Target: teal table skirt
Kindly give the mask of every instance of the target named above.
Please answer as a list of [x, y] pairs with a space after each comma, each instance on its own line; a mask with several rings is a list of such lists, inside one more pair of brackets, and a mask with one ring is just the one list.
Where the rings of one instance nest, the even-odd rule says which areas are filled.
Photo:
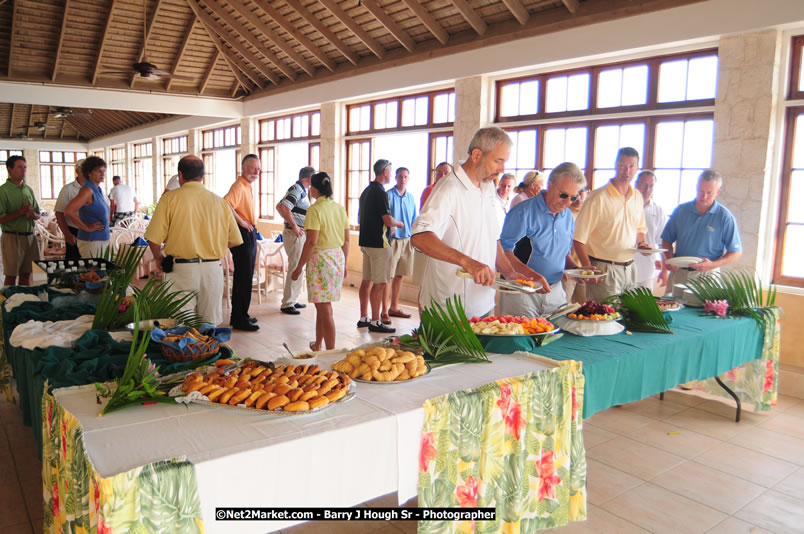
[[575, 360], [583, 362], [583, 373], [585, 377], [585, 396], [583, 416], [587, 417], [615, 405], [636, 401], [665, 391], [685, 382], [713, 377], [762, 356], [763, 334], [755, 320], [747, 318], [718, 319], [710, 315], [702, 316], [700, 310], [687, 308], [672, 314], [671, 328], [676, 334], [634, 333], [628, 336], [625, 332], [611, 336], [582, 337], [566, 334], [554, 343], [538, 348], [533, 352], [555, 360]]
[[[103, 382], [122, 376], [131, 346], [131, 342], [115, 342], [106, 331], [89, 330], [70, 348], [52, 346], [47, 348], [30, 350], [10, 345], [9, 338], [15, 327], [30, 320], [43, 321], [71, 320], [81, 315], [94, 313], [94, 308], [86, 305], [55, 307], [46, 302], [24, 302], [12, 311], [2, 313], [3, 327], [4, 354], [11, 367], [19, 396], [19, 404], [25, 425], [31, 426], [41, 450], [41, 400], [46, 381], [54, 388]], [[165, 360], [157, 344], [152, 342], [148, 350], [148, 356], [164, 375], [180, 371], [195, 366], [195, 362], [176, 363]], [[204, 362], [213, 362], [218, 359], [232, 357], [232, 350], [223, 344], [218, 354]], [[5, 295], [13, 294], [13, 287], [11, 292], [7, 289]]]

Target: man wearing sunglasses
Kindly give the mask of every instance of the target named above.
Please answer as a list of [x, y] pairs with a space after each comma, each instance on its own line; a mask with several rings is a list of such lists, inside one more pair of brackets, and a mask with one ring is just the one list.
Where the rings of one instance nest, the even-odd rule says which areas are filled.
[[[502, 294], [500, 299], [501, 313], [528, 317], [548, 315], [567, 302], [566, 294], [561, 282], [564, 276], [564, 269], [578, 267], [570, 255], [572, 248], [575, 220], [569, 208], [578, 198], [587, 183], [583, 174], [575, 163], [565, 162], [556, 167], [550, 174], [547, 189], [511, 208], [505, 220], [500, 239], [501, 246], [515, 269], [533, 277], [534, 281], [546, 286], [542, 294]], [[513, 253], [516, 244], [521, 238], [528, 238], [533, 251], [525, 265]]]
[[634, 264], [635, 246], [650, 248], [646, 240], [646, 225], [642, 194], [630, 185], [639, 167], [639, 153], [630, 146], [619, 149], [616, 161], [616, 176], [604, 186], [591, 192], [577, 217], [574, 240], [574, 248], [582, 265], [588, 265], [608, 274], [600, 283], [586, 285], [587, 298], [596, 301], [620, 293], [637, 286], [637, 271]]

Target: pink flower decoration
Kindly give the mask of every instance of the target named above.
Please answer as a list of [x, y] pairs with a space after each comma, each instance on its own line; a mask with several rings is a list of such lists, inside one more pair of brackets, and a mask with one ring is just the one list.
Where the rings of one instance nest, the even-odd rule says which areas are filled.
[[725, 317], [729, 306], [728, 302], [725, 300], [717, 300], [713, 301], [707, 300], [706, 299], [704, 307], [705, 312], [710, 312], [720, 317]]

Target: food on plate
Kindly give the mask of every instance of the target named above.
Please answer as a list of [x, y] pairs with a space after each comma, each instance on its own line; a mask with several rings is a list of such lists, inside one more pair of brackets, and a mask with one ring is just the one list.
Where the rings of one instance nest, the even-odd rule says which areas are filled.
[[597, 321], [605, 321], [620, 319], [620, 314], [617, 312], [610, 306], [593, 301], [587, 301], [574, 313], [567, 314], [567, 317], [571, 319]]
[[481, 318], [473, 317], [470, 321], [470, 325], [472, 329], [476, 334], [485, 335], [526, 335], [550, 332], [555, 329], [555, 326], [544, 318], [528, 318], [521, 316], [517, 317], [509, 315], [483, 317]]
[[96, 271], [92, 270], [87, 272], [81, 273], [79, 275], [79, 280], [83, 282], [98, 282], [107, 280], [107, 277], [101, 278]]
[[536, 289], [536, 286], [533, 281], [522, 279], [517, 279], [514, 281], [522, 285], [523, 285]]
[[202, 334], [195, 328], [191, 328], [182, 334], [169, 334], [165, 335], [162, 341], [167, 342], [178, 342], [183, 339], [188, 337], [194, 342], [201, 342], [206, 343], [210, 341], [211, 337]]
[[351, 379], [342, 373], [320, 369], [318, 365], [294, 365], [270, 367], [251, 360], [232, 370], [228, 370], [233, 360], [220, 360], [205, 374], [196, 371], [186, 377], [182, 386], [182, 391], [187, 394], [197, 390], [211, 402], [264, 410], [289, 411], [297, 412], [314, 410], [343, 398], [346, 394]]
[[670, 311], [675, 311], [679, 310], [683, 308], [682, 304], [674, 300], [668, 299], [658, 299], [657, 304], [661, 312]]
[[295, 359], [309, 359], [315, 357], [311, 354], [303, 354], [295, 356]]
[[594, 270], [582, 270], [580, 274], [584, 276], [593, 276], [600, 273]]
[[[385, 382], [396, 382], [414, 379], [427, 373], [427, 367], [423, 357], [408, 351], [377, 346], [366, 349], [359, 349], [348, 353], [345, 359], [337, 362], [332, 365], [333, 370], [346, 374], [352, 378], [368, 381]], [[340, 397], [327, 394], [326, 397], [332, 402]], [[329, 380], [324, 386], [329, 385]]]
[[652, 250], [653, 247], [648, 243], [646, 242], [642, 242], [638, 244], [637, 248], [639, 249], [648, 250]]

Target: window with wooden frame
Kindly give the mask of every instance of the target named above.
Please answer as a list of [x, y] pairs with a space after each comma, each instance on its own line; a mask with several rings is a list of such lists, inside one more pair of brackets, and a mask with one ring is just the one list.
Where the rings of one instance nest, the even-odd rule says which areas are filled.
[[452, 126], [455, 120], [455, 110], [456, 98], [454, 90], [449, 89], [383, 99], [362, 103], [347, 105], [347, 134], [357, 134], [431, 128]]
[[804, 250], [800, 245], [804, 240], [804, 216], [800, 207], [804, 201], [804, 106], [800, 104], [804, 97], [804, 34], [792, 38], [791, 58], [788, 97], [786, 102], [783, 162], [781, 170], [779, 212], [776, 233], [773, 272], [773, 283], [791, 286], [804, 287]]
[[177, 174], [177, 169], [178, 163], [183, 156], [187, 155], [188, 149], [188, 135], [183, 135], [162, 139], [162, 169], [161, 176], [157, 177], [156, 191], [157, 195], [161, 195], [171, 177]]
[[5, 182], [8, 178], [8, 174], [6, 166], [6, 162], [9, 157], [15, 155], [22, 156], [22, 151], [20, 150], [0, 149], [0, 181]]
[[496, 81], [495, 122], [526, 121], [567, 117], [689, 107], [712, 106], [716, 95], [718, 59], [716, 50], [710, 49], [688, 53], [669, 55], [557, 72]]
[[297, 180], [299, 170], [305, 166], [311, 166], [318, 170], [320, 162], [320, 111], [315, 110], [259, 120], [259, 147], [262, 170], [260, 186], [259, 217], [272, 219], [277, 217], [275, 206], [283, 197], [286, 190]]
[[204, 182], [208, 190], [220, 196], [224, 196], [228, 191], [231, 184], [240, 171], [239, 150], [242, 140], [242, 129], [238, 124], [202, 131], [202, 158], [205, 169]]
[[452, 164], [452, 157], [454, 153], [454, 139], [452, 133], [430, 133], [429, 154], [429, 176], [427, 184], [434, 184], [436, 167], [440, 164], [444, 162]]
[[372, 178], [372, 139], [354, 139], [347, 141], [346, 206], [351, 226], [358, 226], [359, 199], [362, 192], [369, 184]]
[[[74, 168], [76, 162], [86, 158], [86, 152], [58, 151], [39, 151], [40, 173], [40, 193], [41, 199], [56, 199], [63, 186], [73, 180], [75, 175]], [[3, 169], [7, 172], [5, 168], [5, 160], [8, 156], [13, 155], [13, 151], [9, 151], [3, 161]], [[18, 150], [18, 155], [23, 155]], [[0, 151], [0, 156], [2, 156], [2, 151]]]
[[112, 181], [110, 177], [115, 175], [127, 178], [126, 165], [126, 151], [125, 147], [115, 147], [110, 150], [110, 161], [108, 162], [107, 175], [104, 186], [107, 193], [111, 189], [112, 185], [109, 185]]
[[132, 160], [134, 175], [133, 185], [131, 180], [123, 180], [124, 183], [128, 182], [133, 187], [135, 195], [140, 203], [146, 206], [152, 204], [154, 200], [153, 165], [153, 142], [149, 141], [144, 143], [138, 143], [133, 145], [133, 156]]

